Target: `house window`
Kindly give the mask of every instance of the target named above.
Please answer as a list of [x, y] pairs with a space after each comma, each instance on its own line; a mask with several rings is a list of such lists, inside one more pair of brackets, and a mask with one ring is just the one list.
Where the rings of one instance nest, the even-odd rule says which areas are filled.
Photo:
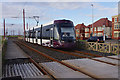
[[85, 28], [85, 32], [89, 32], [89, 28]]
[[117, 25], [115, 23], [114, 28], [115, 29], [117, 29]]
[[120, 23], [119, 25], [119, 30], [120, 28]]
[[114, 37], [118, 37], [117, 33], [114, 33]]
[[116, 17], [114, 22], [117, 22], [117, 17]]
[[120, 29], [120, 24], [115, 24], [114, 27], [114, 29]]
[[95, 32], [97, 28], [95, 26], [94, 30]]
[[116, 31], [114, 31], [114, 37], [120, 37], [120, 32]]
[[98, 31], [102, 31], [102, 27], [98, 27]]
[[91, 33], [93, 30], [93, 28], [91, 28]]
[[85, 37], [89, 37], [89, 33], [85, 33]]
[[114, 37], [117, 37], [117, 33], [114, 33]]
[[103, 36], [103, 33], [98, 33], [97, 35], [99, 36]]
[[79, 29], [76, 29], [76, 32], [79, 33], [80, 32]]
[[117, 24], [117, 28], [118, 30], [118, 26]]
[[76, 34], [76, 37], [79, 37], [79, 34]]

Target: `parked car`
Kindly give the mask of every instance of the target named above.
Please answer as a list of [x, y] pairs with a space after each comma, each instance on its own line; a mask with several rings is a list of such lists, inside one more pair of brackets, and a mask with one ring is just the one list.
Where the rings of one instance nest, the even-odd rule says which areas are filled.
[[94, 37], [90, 37], [87, 41], [88, 42], [97, 42], [104, 43], [103, 36], [97, 37], [99, 36], [92, 36]]

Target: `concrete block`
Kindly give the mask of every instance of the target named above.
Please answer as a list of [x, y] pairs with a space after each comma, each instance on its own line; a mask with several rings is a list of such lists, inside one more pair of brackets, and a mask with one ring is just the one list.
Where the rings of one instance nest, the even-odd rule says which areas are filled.
[[73, 65], [77, 67], [78, 68], [84, 69], [85, 70], [92, 74], [100, 77], [101, 78], [118, 78], [118, 67], [117, 66], [113, 66], [108, 64], [103, 63], [88, 59], [77, 59], [73, 60], [63, 60], [63, 62], [70, 64], [68, 65]]
[[103, 57], [99, 58], [94, 58], [97, 59], [108, 62], [113, 63], [118, 65], [118, 60], [108, 58]]
[[73, 70], [63, 65], [56, 62], [49, 62], [45, 63], [40, 63], [40, 65], [41, 65], [52, 74], [53, 74], [54, 77], [59, 79], [62, 78], [87, 78], [92, 79], [90, 77], [84, 74]]

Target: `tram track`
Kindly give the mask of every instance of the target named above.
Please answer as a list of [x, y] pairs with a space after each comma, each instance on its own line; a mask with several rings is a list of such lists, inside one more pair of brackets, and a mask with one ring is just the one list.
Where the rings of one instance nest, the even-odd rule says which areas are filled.
[[[86, 52], [75, 50], [74, 49], [74, 54], [75, 52], [78, 53], [83, 54], [87, 56], [96, 57], [103, 57], [115, 60], [120, 60], [120, 58], [116, 58], [107, 56], [102, 56], [98, 54], [95, 54]], [[50, 49], [54, 49], [53, 48], [42, 46], [43, 47]], [[40, 46], [41, 45], [36, 44], [32, 44], [32, 45], [36, 45]], [[83, 58], [85, 58], [84, 56]], [[30, 42], [30, 44], [31, 44], [31, 43]], [[57, 50], [57, 49], [56, 48], [56, 50]], [[61, 51], [62, 51], [62, 50], [61, 49]], [[64, 52], [65, 52], [65, 51], [64, 50]]]
[[48, 58], [49, 59], [53, 61], [61, 64], [75, 71], [77, 71], [86, 75], [94, 79], [99, 80], [100, 80], [100, 77], [95, 75], [96, 74], [91, 74], [91, 73], [86, 71], [86, 70], [78, 68], [75, 67], [65, 63], [54, 58], [46, 54], [35, 49], [23, 43], [19, 42], [17, 43], [21, 44], [31, 50], [38, 53], [43, 56]]
[[[49, 71], [44, 68], [37, 62], [31, 58], [32, 57], [27, 54], [23, 54], [28, 57], [30, 62], [34, 64], [43, 74], [44, 75], [48, 75], [51, 80], [57, 80]], [[16, 41], [15, 43], [18, 45], [19, 43], [20, 45], [20, 43]]]
[[[82, 52], [76, 50], [73, 52], [69, 52], [61, 50], [51, 48], [47, 47], [44, 47], [48, 49], [49, 49], [60, 52], [66, 54], [67, 54], [78, 57], [82, 58], [86, 58], [96, 61], [104, 63], [115, 66], [118, 66], [118, 64], [113, 63], [105, 61], [99, 60], [100, 59], [90, 58], [93, 57], [102, 57], [104, 56], [99, 56], [94, 54]], [[81, 53], [82, 54], [91, 56], [92, 57], [87, 57], [79, 55], [80, 54], [74, 54], [77, 53]], [[116, 58], [111, 58], [110, 56], [110, 59], [115, 59], [120, 60]], [[108, 58], [109, 58], [109, 57], [105, 57]]]
[[[106, 61], [100, 60], [93, 57], [103, 57], [103, 56], [102, 56], [95, 54], [83, 52], [76, 50], [70, 52], [62, 50], [52, 48], [43, 46], [41, 46], [47, 49], [49, 49], [55, 52], [60, 52], [62, 56], [62, 53], [65, 54], [74, 56], [80, 58], [86, 58], [96, 61], [100, 62], [114, 66], [120, 66], [117, 64]], [[120, 60], [118, 58], [114, 58], [106, 56], [104, 56], [106, 58], [117, 60]], [[34, 44], [36, 46], [38, 44]], [[29, 43], [32, 45], [33, 45], [33, 44]], [[38, 46], [40, 46], [39, 44]], [[82, 54], [82, 55], [81, 56], [81, 54]]]

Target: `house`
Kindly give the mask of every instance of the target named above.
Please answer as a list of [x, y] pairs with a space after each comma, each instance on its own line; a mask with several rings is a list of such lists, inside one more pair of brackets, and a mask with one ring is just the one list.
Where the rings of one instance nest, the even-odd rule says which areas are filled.
[[75, 27], [76, 38], [77, 40], [80, 39], [82, 40], [85, 39], [85, 29], [86, 25], [85, 27], [84, 23], [80, 24], [77, 24]]
[[[86, 26], [85, 30], [86, 28], [85, 33], [86, 37], [84, 38], [89, 38], [91, 33], [93, 32], [93, 35], [91, 36], [103, 36], [105, 33], [105, 35], [107, 38], [111, 38], [112, 36], [112, 23], [109, 19], [108, 21], [108, 18], [102, 18], [97, 21], [93, 23], [93, 27], [92, 29], [92, 24], [91, 24], [87, 26]], [[88, 31], [88, 29], [89, 29], [89, 30]]]
[[112, 16], [112, 39], [120, 39], [120, 16], [119, 18], [120, 14], [119, 13], [119, 17], [118, 15]]
[[109, 19], [108, 21], [108, 18], [102, 18], [97, 21], [93, 23], [93, 27], [92, 29], [92, 24], [91, 24], [87, 26], [86, 26], [82, 23], [83, 24], [79, 24], [75, 26], [76, 32], [76, 39], [86, 39], [90, 38], [92, 31], [93, 33], [92, 37], [93, 36], [103, 36], [105, 33], [105, 35], [107, 38], [111, 38], [112, 36], [112, 23]]

